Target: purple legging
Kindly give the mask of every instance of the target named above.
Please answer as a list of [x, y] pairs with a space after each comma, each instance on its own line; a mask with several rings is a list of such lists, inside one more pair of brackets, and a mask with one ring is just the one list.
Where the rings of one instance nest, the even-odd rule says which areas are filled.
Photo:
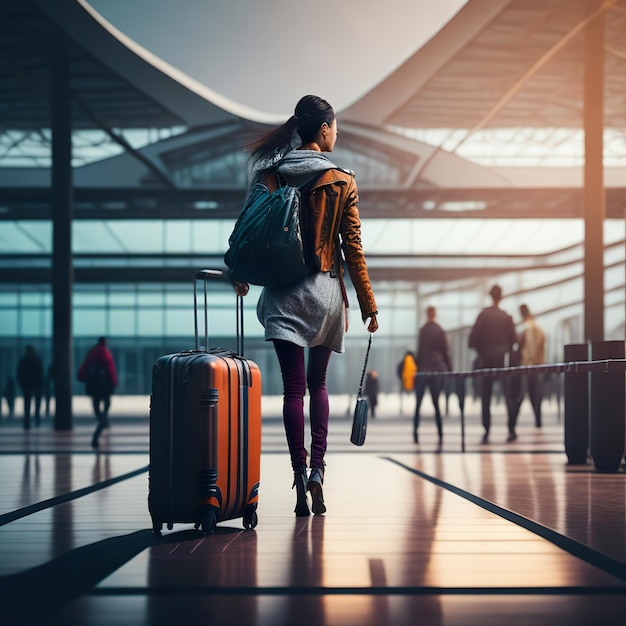
[[280, 340], [273, 340], [274, 345], [281, 369], [284, 389], [283, 420], [293, 469], [306, 465], [306, 450], [304, 440], [304, 396], [308, 385], [310, 400], [311, 454], [310, 463], [311, 468], [323, 468], [327, 443], [329, 404], [326, 382], [327, 368], [332, 350], [321, 345], [309, 349], [308, 364], [305, 373], [304, 348], [289, 342]]

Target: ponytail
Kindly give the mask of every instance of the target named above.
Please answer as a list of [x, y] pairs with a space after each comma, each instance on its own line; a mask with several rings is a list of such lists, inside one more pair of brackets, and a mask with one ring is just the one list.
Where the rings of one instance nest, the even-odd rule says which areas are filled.
[[262, 134], [255, 140], [249, 144], [248, 148], [250, 151], [250, 159], [257, 162], [270, 164], [272, 162], [281, 158], [291, 149], [292, 145], [293, 135], [297, 131], [298, 123], [298, 118], [293, 114], [284, 124]]
[[313, 95], [306, 95], [300, 99], [295, 108], [295, 113], [283, 125], [262, 134], [248, 145], [251, 160], [259, 163], [263, 166], [268, 167], [281, 158], [292, 149], [292, 144], [294, 133], [298, 134], [303, 145], [313, 141], [324, 121], [330, 126], [335, 118], [334, 110], [326, 100]]

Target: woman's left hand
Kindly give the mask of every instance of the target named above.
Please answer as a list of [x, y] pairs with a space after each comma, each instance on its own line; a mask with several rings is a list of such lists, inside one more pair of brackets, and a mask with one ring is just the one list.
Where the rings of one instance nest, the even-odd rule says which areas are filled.
[[375, 333], [378, 328], [377, 315], [375, 314], [370, 317], [370, 321], [367, 328], [370, 333]]

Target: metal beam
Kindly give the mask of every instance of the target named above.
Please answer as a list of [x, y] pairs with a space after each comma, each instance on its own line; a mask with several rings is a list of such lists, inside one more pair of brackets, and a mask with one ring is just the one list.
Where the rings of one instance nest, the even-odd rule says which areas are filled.
[[[585, 235], [584, 242], [584, 340], [596, 342], [604, 340], [604, 255], [603, 230], [605, 215], [605, 198], [603, 160], [604, 102], [604, 14], [600, 13], [598, 17], [588, 24], [585, 31], [584, 116], [585, 133], [584, 208]], [[602, 6], [602, 0], [594, 0], [598, 6]]]
[[[360, 215], [366, 219], [408, 218], [413, 219], [509, 219], [513, 218], [542, 219], [550, 218], [582, 219], [583, 188], [520, 188], [490, 189], [486, 188], [409, 190], [370, 188], [364, 186], [360, 188]], [[243, 189], [186, 189], [74, 188], [74, 218], [82, 220], [151, 219], [237, 219], [243, 204], [245, 193]], [[49, 188], [13, 188], [2, 188], [2, 206], [0, 221], [50, 220], [51, 192]], [[606, 218], [622, 219], [626, 198], [626, 187], [606, 189]]]
[[55, 398], [56, 406], [54, 424], [55, 430], [68, 430], [72, 428], [72, 310], [73, 270], [71, 228], [73, 213], [73, 192], [71, 156], [72, 152], [69, 60], [64, 48], [61, 44], [51, 56], [51, 117], [52, 139], [52, 196], [53, 244], [52, 267], [53, 321], [53, 362], [55, 377]]

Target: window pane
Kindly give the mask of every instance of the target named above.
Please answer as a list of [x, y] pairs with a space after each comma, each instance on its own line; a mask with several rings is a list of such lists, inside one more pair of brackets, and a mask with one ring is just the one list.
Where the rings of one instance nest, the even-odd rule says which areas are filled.
[[18, 325], [17, 323], [18, 317], [16, 309], [0, 308], [0, 335], [5, 336], [17, 337], [18, 333]]
[[104, 309], [89, 309], [82, 308], [74, 310], [73, 319], [73, 324], [74, 334], [77, 335], [97, 337], [106, 334], [106, 315]]
[[109, 320], [110, 334], [113, 336], [134, 336], [136, 333], [136, 313], [134, 309], [130, 308], [116, 308], [109, 311]]
[[138, 336], [161, 336], [163, 331], [163, 309], [145, 308], [138, 311]]

